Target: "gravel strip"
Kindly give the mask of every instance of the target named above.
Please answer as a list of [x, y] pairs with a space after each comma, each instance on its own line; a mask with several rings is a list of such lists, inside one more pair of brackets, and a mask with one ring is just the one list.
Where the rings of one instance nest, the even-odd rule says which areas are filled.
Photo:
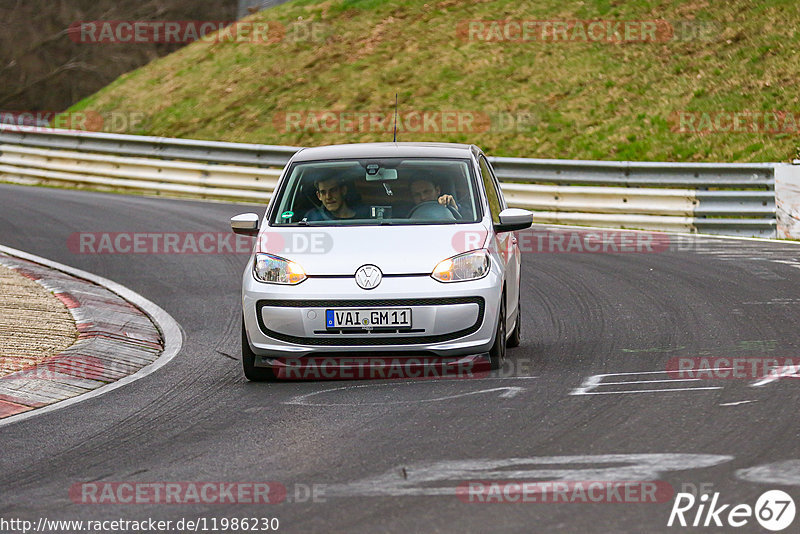
[[30, 368], [63, 351], [72, 345], [78, 339], [78, 331], [73, 317], [64, 303], [51, 292], [38, 283], [8, 267], [0, 265], [0, 376]]

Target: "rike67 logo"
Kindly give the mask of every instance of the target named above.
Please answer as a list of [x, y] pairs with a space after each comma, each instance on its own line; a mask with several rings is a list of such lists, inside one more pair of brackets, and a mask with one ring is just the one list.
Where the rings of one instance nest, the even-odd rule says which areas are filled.
[[794, 500], [786, 492], [779, 490], [769, 490], [762, 494], [757, 500], [754, 507], [747, 504], [724, 504], [720, 502], [720, 493], [716, 492], [709, 498], [709, 494], [704, 494], [697, 498], [691, 493], [677, 493], [668, 521], [667, 526], [698, 527], [726, 527], [739, 528], [749, 524], [754, 519], [762, 528], [775, 532], [784, 530], [793, 523], [796, 512]]

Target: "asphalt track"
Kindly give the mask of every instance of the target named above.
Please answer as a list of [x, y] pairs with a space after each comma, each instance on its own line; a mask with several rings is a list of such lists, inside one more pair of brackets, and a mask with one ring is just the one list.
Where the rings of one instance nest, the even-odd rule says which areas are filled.
[[[664, 371], [674, 356], [799, 357], [800, 248], [790, 243], [677, 237], [671, 250], [654, 253], [526, 253], [523, 259], [523, 345], [510, 351], [510, 367], [481, 380], [247, 383], [239, 361], [239, 291], [245, 255], [189, 255], [75, 254], [66, 245], [73, 232], [227, 232], [229, 217], [257, 207], [0, 185], [0, 243], [112, 279], [156, 303], [175, 318], [186, 334], [179, 356], [150, 376], [96, 398], [0, 428], [0, 518], [114, 520], [278, 517], [281, 532], [356, 532], [650, 532], [684, 530], [666, 525], [673, 503], [464, 503], [452, 489], [467, 480], [657, 480], [677, 490], [702, 486], [725, 503], [753, 505], [764, 490], [783, 489], [800, 504], [800, 381], [785, 378], [756, 386], [752, 379], [673, 382]], [[279, 482], [288, 488], [289, 501], [273, 504], [78, 504], [69, 497], [72, 485], [94, 481], [154, 483], [182, 481]], [[302, 502], [294, 494], [316, 484], [317, 498]], [[759, 531], [753, 518], [740, 532]], [[798, 532], [799, 517], [786, 532]], [[631, 379], [645, 384], [612, 385]], [[655, 373], [598, 377], [618, 373]]]

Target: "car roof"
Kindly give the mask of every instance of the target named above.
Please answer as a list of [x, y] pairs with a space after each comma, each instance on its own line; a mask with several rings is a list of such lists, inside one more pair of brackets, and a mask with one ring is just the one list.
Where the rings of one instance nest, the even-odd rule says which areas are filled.
[[468, 158], [474, 148], [473, 145], [449, 143], [401, 142], [395, 143], [389, 142], [381, 143], [365, 143], [333, 145], [302, 149], [293, 156], [293, 161], [304, 161], [363, 158], [415, 157], [446, 158]]

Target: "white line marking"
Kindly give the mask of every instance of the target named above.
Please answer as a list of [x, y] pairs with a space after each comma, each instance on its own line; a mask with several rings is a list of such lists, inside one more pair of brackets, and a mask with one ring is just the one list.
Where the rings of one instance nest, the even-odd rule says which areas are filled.
[[[594, 375], [592, 375], [598, 377], [615, 376], [623, 376], [640, 375], [657, 374], [680, 373], [682, 370], [676, 370], [670, 371], [663, 370], [659, 371], [633, 372], [610, 373]], [[694, 370], [690, 369], [684, 370], [687, 371], [698, 372], [702, 371], [703, 372], [725, 370], [732, 370], [732, 367], [723, 367], [721, 368], [711, 368], [699, 370]]]
[[777, 380], [777, 376], [768, 375], [768, 376], [761, 379], [751, 384], [750, 387], [761, 387], [770, 383], [776, 380]]
[[698, 381], [702, 379], [696, 378], [687, 378], [685, 379], [674, 379], [656, 380], [634, 381], [610, 382], [604, 382], [600, 385], [606, 386], [607, 385], [623, 385], [634, 384], [657, 383], [668, 383], [675, 382], [694, 381]]
[[[651, 481], [660, 479], [664, 473], [712, 467], [733, 460], [732, 456], [693, 454], [606, 454], [602, 455], [562, 456], [546, 456], [523, 458], [486, 459], [482, 458], [474, 459], [424, 461], [396, 466], [382, 473], [348, 483], [326, 485], [325, 497], [420, 496], [439, 496], [456, 495], [459, 486], [470, 480], [501, 480], [584, 481], [588, 480]], [[401, 469], [406, 476], [400, 476]]]
[[598, 387], [604, 377], [610, 375], [593, 375], [584, 380], [580, 387], [574, 389], [569, 395], [582, 395], [587, 394], [587, 392]]
[[609, 391], [603, 392], [570, 393], [572, 395], [603, 395], [622, 394], [645, 393], [675, 392], [678, 391], [689, 391], [712, 390], [722, 389], [722, 387], [699, 387], [697, 388], [674, 388], [660, 389], [638, 390]]
[[504, 393], [500, 394], [499, 398], [500, 397], [503, 398], [512, 398], [516, 396], [523, 391], [524, 391], [524, 388], [518, 387], [509, 387], [504, 389], [508, 390]]
[[[625, 372], [621, 373], [612, 373], [593, 375], [585, 379], [580, 386], [572, 390], [569, 395], [590, 395], [613, 394], [667, 392], [697, 390], [697, 391], [722, 389], [722, 387], [669, 388], [661, 389], [633, 390], [608, 391], [600, 392], [592, 392], [592, 390], [608, 385], [625, 385], [695, 381], [702, 380], [698, 378], [682, 379], [652, 380], [612, 382], [603, 382], [603, 378], [611, 376], [627, 376], [652, 375], [676, 373], [680, 373], [680, 370], [672, 371]], [[694, 372], [704, 372], [728, 370], [734, 369], [731, 367], [714, 368], [704, 369]]]
[[483, 380], [522, 380], [535, 379], [540, 378], [537, 376], [521, 376], [517, 377], [489, 377], [475, 378], [469, 379], [470, 381]]
[[800, 486], [800, 460], [796, 459], [790, 459], [760, 466], [742, 469], [735, 472], [736, 478], [746, 481], [755, 483], [775, 485], [785, 485]]
[[792, 260], [788, 260], [772, 259], [771, 262], [776, 263], [789, 265], [796, 268], [800, 268], [800, 264], [796, 261]]
[[774, 368], [768, 375], [750, 385], [750, 387], [760, 387], [773, 382], [783, 377], [800, 378], [800, 366], [789, 364]]
[[145, 377], [164, 366], [176, 356], [182, 347], [183, 337], [180, 325], [164, 310], [154, 303], [120, 284], [94, 274], [19, 250], [0, 245], [0, 251], [12, 256], [38, 263], [46, 266], [89, 281], [104, 287], [115, 293], [144, 311], [162, 333], [164, 340], [164, 350], [157, 360], [133, 374], [86, 393], [40, 408], [36, 408], [29, 411], [0, 420], [0, 427], [54, 411], [101, 395]]
[[503, 391], [498, 397], [503, 398], [512, 398], [523, 392], [526, 388], [514, 386], [506, 386], [479, 390], [427, 399], [422, 399], [387, 401], [377, 402], [331, 403], [308, 401], [309, 398], [317, 395], [360, 388], [391, 386], [401, 384], [416, 384], [433, 383], [430, 381], [403, 381], [403, 382], [351, 385], [326, 389], [298, 396], [282, 403], [289, 405], [318, 406], [352, 406], [375, 405], [408, 404], [427, 402], [436, 402], [487, 393], [491, 393]]
[[746, 400], [744, 401], [732, 402], [719, 404], [719, 406], [735, 406], [743, 404], [758, 402], [755, 400]]

